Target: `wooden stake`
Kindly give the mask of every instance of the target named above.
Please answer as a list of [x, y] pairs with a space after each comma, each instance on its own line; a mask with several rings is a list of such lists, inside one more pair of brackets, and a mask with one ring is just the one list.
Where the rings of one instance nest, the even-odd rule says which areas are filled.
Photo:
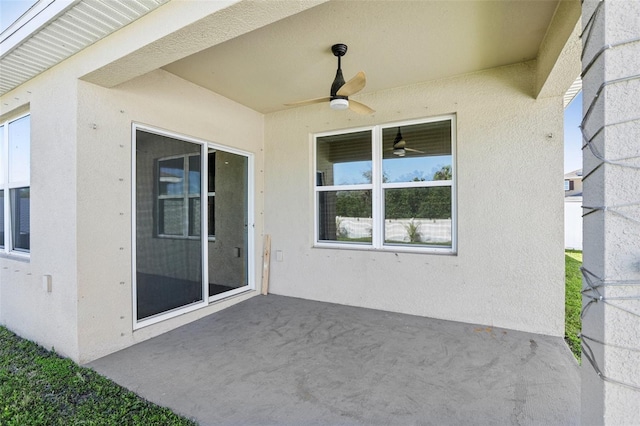
[[270, 262], [271, 242], [271, 238], [269, 234], [264, 235], [264, 247], [263, 260], [262, 283], [262, 295], [267, 295], [268, 291], [269, 284]]

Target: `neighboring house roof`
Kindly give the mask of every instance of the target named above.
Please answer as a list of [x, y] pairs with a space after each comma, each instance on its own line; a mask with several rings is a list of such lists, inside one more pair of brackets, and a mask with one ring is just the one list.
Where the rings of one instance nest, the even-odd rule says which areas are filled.
[[582, 169], [577, 169], [564, 175], [564, 180], [570, 182], [570, 189], [565, 191], [565, 200], [570, 201], [567, 199], [574, 199], [578, 197], [581, 198], [583, 193], [582, 180]]
[[46, 0], [38, 3], [0, 34], [0, 96], [71, 56], [160, 6], [169, 0], [78, 0], [72, 1]]
[[565, 174], [564, 177], [565, 180], [582, 180], [582, 169], [578, 169], [571, 172]]

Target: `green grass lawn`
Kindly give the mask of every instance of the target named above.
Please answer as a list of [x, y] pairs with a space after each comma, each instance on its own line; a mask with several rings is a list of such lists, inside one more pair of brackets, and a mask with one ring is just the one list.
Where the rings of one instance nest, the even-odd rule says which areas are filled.
[[581, 322], [580, 313], [582, 306], [581, 290], [582, 286], [582, 276], [579, 268], [582, 264], [582, 251], [567, 250], [565, 253], [565, 340], [576, 357], [580, 362], [581, 356], [581, 349], [579, 335], [581, 331]]
[[14, 426], [47, 425], [160, 425], [195, 425], [195, 423], [175, 414], [168, 409], [156, 406], [89, 369], [81, 367], [68, 359], [62, 358], [53, 352], [48, 351], [32, 342], [20, 338], [5, 328], [0, 327], [0, 425]]

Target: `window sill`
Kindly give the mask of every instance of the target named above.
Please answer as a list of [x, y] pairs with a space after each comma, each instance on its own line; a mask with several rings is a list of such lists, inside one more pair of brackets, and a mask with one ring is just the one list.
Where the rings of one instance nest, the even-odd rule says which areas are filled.
[[0, 252], [0, 258], [3, 259], [12, 260], [26, 263], [30, 263], [30, 253], [14, 252], [16, 251], [12, 252]]
[[371, 245], [366, 245], [354, 243], [323, 243], [317, 242], [311, 247], [316, 249], [350, 250], [386, 253], [403, 253], [424, 254], [447, 255], [457, 256], [457, 252], [452, 248], [439, 248], [431, 246], [425, 247], [404, 246], [398, 245], [385, 245], [382, 247], [374, 247]]

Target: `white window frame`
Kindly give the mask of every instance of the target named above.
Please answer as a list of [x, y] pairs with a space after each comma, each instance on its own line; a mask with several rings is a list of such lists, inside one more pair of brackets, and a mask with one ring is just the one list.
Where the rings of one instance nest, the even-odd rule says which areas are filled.
[[[158, 238], [182, 239], [192, 239], [196, 240], [200, 239], [200, 235], [189, 235], [189, 200], [192, 198], [199, 198], [201, 193], [195, 194], [189, 193], [189, 161], [190, 157], [199, 156], [202, 154], [200, 153], [185, 154], [163, 157], [156, 159], [156, 167], [158, 178], [160, 180], [160, 162], [168, 160], [180, 158], [184, 159], [183, 168], [184, 172], [183, 187], [183, 193], [177, 196], [169, 195], [161, 195], [159, 192], [159, 186], [155, 197], [156, 203], [155, 231]], [[184, 200], [183, 213], [182, 235], [172, 234], [164, 234], [160, 233], [160, 200], [165, 200], [167, 199], [180, 199]], [[208, 241], [215, 241], [215, 221], [214, 224], [214, 233], [208, 233]], [[207, 204], [210, 198], [215, 198], [215, 191], [211, 192], [207, 191]], [[208, 175], [203, 181], [202, 176], [204, 174], [201, 169], [201, 183], [204, 181], [208, 186]], [[211, 152], [208, 151], [205, 160], [208, 166], [208, 155], [216, 152], [215, 150]], [[208, 232], [208, 219], [205, 227]], [[202, 208], [202, 199], [201, 201], [201, 210]]]
[[[314, 247], [319, 248], [351, 249], [381, 251], [430, 253], [441, 254], [457, 254], [457, 155], [456, 151], [457, 141], [457, 134], [456, 113], [434, 117], [382, 124], [373, 126], [318, 133], [312, 135], [312, 185], [314, 193]], [[382, 183], [382, 162], [383, 158], [382, 133], [383, 129], [429, 123], [441, 121], [451, 121], [451, 133], [452, 179], [447, 181], [430, 181], [391, 183]], [[392, 188], [433, 187], [446, 186], [451, 187], [451, 247], [422, 246], [405, 244], [389, 244], [384, 242], [385, 211], [384, 200], [384, 190]], [[317, 186], [317, 140], [322, 137], [355, 133], [365, 131], [371, 131], [372, 137], [372, 184]], [[323, 192], [336, 191], [354, 191], [357, 190], [372, 190], [372, 244], [366, 244], [355, 242], [324, 241], [319, 239], [319, 194]]]
[[565, 191], [569, 191], [570, 189], [570, 180], [566, 179], [564, 181], [564, 189]]
[[[10, 182], [10, 176], [9, 167], [10, 163], [9, 156], [9, 125], [14, 122], [31, 115], [29, 111], [4, 121], [0, 123], [1, 130], [3, 133], [3, 143], [1, 157], [2, 165], [3, 181], [0, 185], [0, 190], [2, 190], [4, 195], [4, 205], [0, 207], [3, 208], [4, 216], [4, 229], [5, 237], [4, 246], [0, 246], [0, 254], [26, 259], [30, 259], [30, 249], [28, 250], [18, 248], [14, 248], [13, 227], [13, 218], [11, 192], [13, 190], [25, 188], [31, 189], [30, 180], [30, 174], [31, 166], [29, 163], [29, 176], [28, 180]], [[31, 138], [30, 136], [29, 145], [31, 150]]]

